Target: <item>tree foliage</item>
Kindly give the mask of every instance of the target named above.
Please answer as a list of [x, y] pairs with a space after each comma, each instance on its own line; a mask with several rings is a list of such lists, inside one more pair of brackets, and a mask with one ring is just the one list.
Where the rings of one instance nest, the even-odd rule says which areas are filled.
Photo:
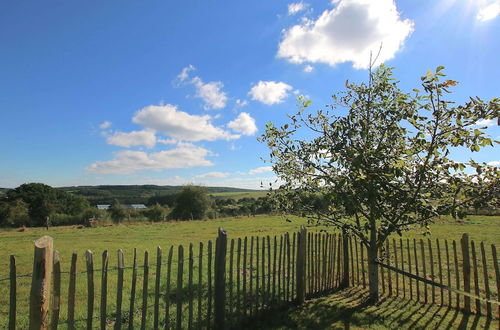
[[[284, 183], [273, 195], [282, 211], [306, 216], [312, 221], [326, 223], [348, 231], [369, 248], [371, 282], [377, 281], [376, 268], [377, 251], [391, 233], [400, 233], [416, 225], [427, 228], [434, 218], [446, 214], [461, 218], [468, 207], [497, 203], [499, 195], [499, 168], [472, 161], [461, 162], [452, 158], [453, 149], [466, 148], [473, 152], [494, 145], [481, 122], [499, 118], [500, 99], [494, 98], [487, 102], [475, 96], [463, 105], [456, 105], [445, 97], [458, 82], [446, 79], [441, 66], [421, 78], [422, 92], [416, 89], [410, 94], [401, 91], [393, 75], [393, 69], [382, 65], [375, 71], [370, 70], [368, 83], [357, 84], [346, 82], [346, 91], [333, 96], [333, 103], [326, 110], [310, 111], [310, 101], [299, 98], [299, 110], [289, 117], [289, 123], [277, 128], [270, 122], [262, 138], [271, 150], [270, 157], [275, 173]], [[371, 286], [371, 299], [378, 299], [378, 291]]]
[[193, 186], [184, 186], [181, 192], [177, 194], [175, 206], [170, 215], [171, 218], [180, 220], [201, 219], [205, 218], [206, 213], [210, 207], [211, 202], [207, 194], [207, 190], [205, 188], [197, 186]]
[[114, 223], [120, 223], [125, 218], [127, 214], [125, 209], [123, 207], [118, 200], [115, 199], [112, 203], [108, 209], [111, 218]]
[[21, 214], [21, 207], [18, 201], [25, 203], [28, 210], [29, 218], [29, 223], [21, 223], [26, 225], [41, 226], [45, 225], [45, 219], [55, 213], [73, 215], [79, 215], [85, 208], [89, 207], [88, 201], [84, 198], [41, 183], [28, 183], [20, 186], [7, 192], [6, 199], [9, 204], [17, 214]]

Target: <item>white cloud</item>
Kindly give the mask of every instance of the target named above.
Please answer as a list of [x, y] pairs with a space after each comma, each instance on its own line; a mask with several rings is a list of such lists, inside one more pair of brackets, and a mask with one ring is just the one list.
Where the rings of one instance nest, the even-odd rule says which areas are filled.
[[179, 142], [175, 139], [157, 139], [157, 142], [162, 144], [171, 145], [177, 144]]
[[244, 107], [248, 105], [249, 104], [247, 100], [243, 100], [237, 99], [236, 102], [236, 106], [239, 107]]
[[225, 107], [228, 99], [225, 92], [222, 89], [224, 85], [221, 81], [216, 81], [205, 83], [198, 77], [194, 77], [192, 81], [196, 88], [196, 97], [201, 98], [205, 103], [204, 107], [206, 110], [213, 109], [221, 109]]
[[500, 14], [500, 0], [497, 0], [479, 9], [476, 19], [481, 22], [483, 22], [494, 19], [495, 18]]
[[401, 20], [394, 0], [335, 0], [331, 2], [335, 7], [330, 10], [326, 10], [315, 20], [305, 20], [302, 24], [296, 25], [285, 31], [283, 38], [280, 44], [277, 56], [288, 60], [293, 63], [325, 63], [332, 66], [344, 62], [352, 62], [355, 68], [367, 68], [371, 52], [376, 53], [383, 44], [378, 61], [383, 62], [394, 57], [396, 52], [402, 48], [405, 41], [413, 31], [414, 23], [408, 19]]
[[227, 126], [236, 132], [245, 135], [252, 135], [256, 133], [258, 129], [257, 128], [254, 118], [251, 117], [249, 113], [243, 112], [241, 112], [238, 116], [237, 118], [230, 122], [229, 122]]
[[142, 130], [140, 131], [133, 131], [128, 133], [120, 132], [116, 132], [112, 135], [107, 137], [107, 143], [113, 145], [124, 147], [129, 147], [134, 146], [143, 145], [149, 148], [151, 148], [155, 146], [157, 140], [154, 131], [150, 130]]
[[105, 129], [109, 128], [112, 124], [110, 121], [105, 121], [99, 125], [100, 130], [101, 129]]
[[177, 76], [178, 80], [182, 82], [186, 80], [189, 76], [189, 72], [195, 70], [195, 67], [192, 65], [190, 65], [182, 69], [181, 73]]
[[293, 87], [283, 82], [269, 81], [260, 81], [252, 87], [249, 93], [253, 100], [256, 100], [267, 105], [282, 103], [288, 95], [289, 90], [293, 89]]
[[205, 140], [212, 141], [220, 139], [229, 140], [236, 139], [240, 137], [239, 135], [234, 135], [222, 129], [211, 124], [211, 117], [207, 115], [202, 116], [192, 115], [178, 110], [176, 106], [168, 104], [161, 106], [156, 106], [152, 105], [144, 108], [137, 112], [133, 118], [133, 122], [141, 125], [145, 128], [155, 130], [171, 137], [175, 139], [187, 141], [198, 141]]
[[264, 167], [259, 167], [251, 170], [247, 173], [251, 174], [257, 174], [269, 172], [272, 172], [272, 166], [262, 166]]
[[308, 4], [301, 1], [301, 2], [296, 3], [292, 3], [288, 5], [288, 15], [294, 15], [301, 11], [305, 10], [308, 6]]
[[189, 80], [190, 76], [189, 75], [190, 72], [197, 69], [192, 65], [190, 65], [184, 68], [183, 68], [181, 72], [177, 77], [178, 82], [183, 83], [183, 82], [194, 85], [196, 89], [195, 97], [202, 99], [204, 102], [204, 110], [217, 109], [221, 109], [225, 107], [227, 103], [228, 98], [225, 92], [222, 90], [224, 86], [222, 82], [218, 81], [214, 81], [206, 83], [204, 83], [200, 77], [196, 76]]
[[229, 174], [224, 172], [207, 172], [209, 173], [199, 174], [201, 175], [196, 175], [197, 178], [225, 178], [229, 176]]
[[492, 161], [490, 162], [486, 163], [491, 166], [500, 167], [500, 161]]
[[494, 126], [496, 124], [495, 121], [496, 120], [490, 119], [483, 119], [478, 121], [477, 120], [477, 125], [480, 126]]
[[153, 153], [149, 153], [138, 151], [127, 150], [115, 153], [115, 157], [111, 160], [107, 161], [97, 161], [85, 169], [90, 172], [102, 174], [128, 174], [144, 170], [157, 170], [177, 168], [185, 168], [199, 166], [211, 166], [214, 164], [205, 158], [209, 154], [209, 150], [187, 143], [178, 145], [176, 148]]
[[306, 65], [303, 69], [303, 72], [308, 73], [312, 72], [313, 70], [314, 72], [314, 67], [310, 65]]

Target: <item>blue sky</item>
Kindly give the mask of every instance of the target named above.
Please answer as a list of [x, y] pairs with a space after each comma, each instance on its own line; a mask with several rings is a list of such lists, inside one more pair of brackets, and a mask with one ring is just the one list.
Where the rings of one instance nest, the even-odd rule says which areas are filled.
[[[499, 96], [500, 0], [395, 1], [387, 0], [281, 1], [0, 1], [0, 187], [14, 187], [26, 182], [42, 182], [55, 186], [110, 184], [144, 184], [177, 185], [196, 182], [205, 185], [257, 188], [273, 179], [268, 163], [261, 161], [268, 153], [267, 147], [256, 140], [267, 122], [285, 123], [287, 114], [296, 110], [297, 95], [309, 96], [314, 109], [324, 108], [332, 94], [343, 89], [345, 80], [358, 81], [366, 80], [369, 52], [383, 42], [381, 59], [393, 67], [403, 89], [410, 91], [419, 85], [419, 77], [429, 70], [443, 64], [449, 77], [460, 82], [451, 98], [460, 103], [475, 95], [486, 99]], [[474, 155], [475, 160], [498, 164], [500, 156], [492, 147]], [[500, 128], [492, 123], [488, 133], [499, 140]], [[466, 151], [457, 151], [454, 156], [459, 160], [467, 160], [472, 156]]]

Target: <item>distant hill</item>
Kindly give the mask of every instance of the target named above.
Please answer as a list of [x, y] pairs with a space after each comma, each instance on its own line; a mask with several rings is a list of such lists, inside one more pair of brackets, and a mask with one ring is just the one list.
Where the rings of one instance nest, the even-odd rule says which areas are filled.
[[[110, 204], [115, 198], [124, 204], [146, 204], [150, 197], [174, 194], [178, 192], [182, 189], [182, 186], [168, 186], [146, 185], [102, 185], [100, 186], [82, 186], [62, 187], [58, 188], [77, 195], [83, 196], [88, 199], [91, 205], [100, 204]], [[262, 190], [254, 190], [226, 187], [206, 187], [209, 194], [232, 193], [258, 192]]]

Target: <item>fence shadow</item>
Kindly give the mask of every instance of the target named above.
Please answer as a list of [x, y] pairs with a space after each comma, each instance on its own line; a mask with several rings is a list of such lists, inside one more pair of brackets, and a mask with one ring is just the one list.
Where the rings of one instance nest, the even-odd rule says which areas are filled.
[[357, 288], [349, 288], [333, 292], [328, 296], [307, 301], [302, 306], [292, 305], [285, 306], [261, 313], [241, 324], [239, 328], [248, 329], [280, 329], [284, 328], [291, 329], [342, 329], [379, 327], [383, 328], [424, 329], [489, 329], [496, 321], [477, 315], [468, 315], [454, 309], [428, 304], [422, 304], [418, 302], [396, 297], [386, 297], [380, 302], [376, 304], [367, 303], [368, 291]]

